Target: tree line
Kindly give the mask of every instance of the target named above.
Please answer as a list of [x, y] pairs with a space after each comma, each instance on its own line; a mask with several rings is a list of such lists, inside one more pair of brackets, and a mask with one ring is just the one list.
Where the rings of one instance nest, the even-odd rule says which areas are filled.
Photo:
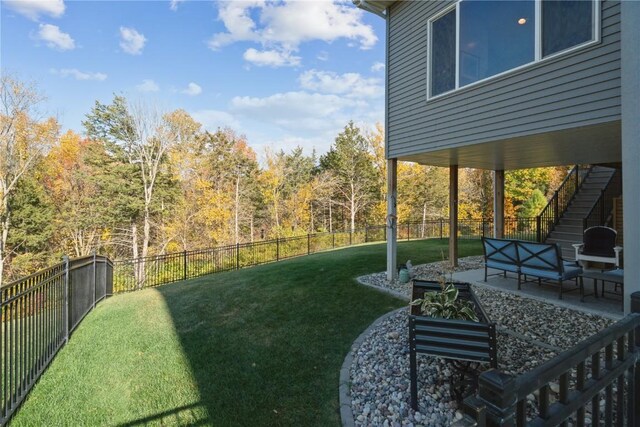
[[[350, 121], [336, 136], [328, 152], [306, 154], [300, 146], [285, 150], [266, 150], [261, 161], [244, 136], [227, 127], [208, 132], [184, 110], [162, 111], [153, 103], [133, 102], [117, 94], [107, 105], [97, 101], [86, 114], [81, 130], [62, 133], [57, 119], [43, 116], [39, 111], [44, 99], [36, 86], [3, 73], [1, 82], [0, 187], [0, 283], [7, 282], [58, 261], [63, 253], [76, 258], [96, 251], [114, 258], [135, 258], [220, 245], [319, 232], [353, 229], [385, 223], [386, 161], [384, 151], [384, 129], [379, 125], [365, 130]], [[402, 162], [398, 166], [398, 218], [400, 222], [419, 222], [448, 216], [448, 169]], [[511, 171], [506, 174], [506, 216], [535, 216], [566, 174], [567, 167]], [[460, 218], [491, 217], [492, 180], [490, 171], [464, 169], [460, 170]]]

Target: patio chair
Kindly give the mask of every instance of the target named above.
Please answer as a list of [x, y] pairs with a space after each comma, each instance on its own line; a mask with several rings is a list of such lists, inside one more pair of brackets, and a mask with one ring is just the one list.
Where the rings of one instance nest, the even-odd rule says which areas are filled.
[[608, 264], [614, 264], [616, 268], [620, 268], [620, 252], [624, 249], [620, 246], [616, 246], [616, 242], [617, 232], [612, 228], [601, 226], [596, 226], [588, 228], [584, 232], [583, 239], [583, 243], [575, 244], [571, 245], [575, 248], [575, 254], [576, 262], [598, 262]]

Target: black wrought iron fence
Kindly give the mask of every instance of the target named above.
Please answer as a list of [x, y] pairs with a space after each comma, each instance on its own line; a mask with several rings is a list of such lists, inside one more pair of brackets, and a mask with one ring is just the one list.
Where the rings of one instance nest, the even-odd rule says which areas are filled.
[[[215, 248], [178, 252], [142, 258], [114, 261], [114, 293], [127, 292], [230, 270], [238, 269], [358, 244], [386, 241], [386, 226], [377, 225], [351, 231], [341, 231], [330, 233], [317, 233], [216, 247]], [[449, 237], [449, 224], [448, 219], [443, 218], [421, 222], [398, 224], [398, 241], [435, 238], [444, 239]], [[536, 219], [532, 218], [505, 219], [505, 237], [524, 240], [535, 240], [537, 233], [535, 229]], [[470, 239], [493, 235], [493, 224], [491, 219], [464, 219], [459, 221], [458, 239]]]
[[0, 347], [0, 425], [4, 425], [19, 406], [35, 383], [77, 326], [88, 312], [101, 300], [112, 293], [112, 264], [106, 257], [94, 255], [72, 260], [65, 258], [61, 263], [0, 287], [1, 330]]

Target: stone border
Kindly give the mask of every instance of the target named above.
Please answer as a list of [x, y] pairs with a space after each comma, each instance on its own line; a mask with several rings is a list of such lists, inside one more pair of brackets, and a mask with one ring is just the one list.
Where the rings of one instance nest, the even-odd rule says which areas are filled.
[[[350, 369], [353, 363], [353, 355], [356, 348], [358, 348], [371, 332], [375, 328], [390, 317], [402, 310], [406, 310], [408, 307], [402, 307], [380, 316], [364, 330], [352, 344], [345, 358], [340, 371], [339, 382], [339, 395], [340, 415], [343, 427], [356, 427], [351, 405], [350, 390]], [[397, 297], [396, 292], [384, 289], [371, 285], [366, 285], [376, 289], [388, 292]], [[401, 296], [408, 300], [406, 296]]]

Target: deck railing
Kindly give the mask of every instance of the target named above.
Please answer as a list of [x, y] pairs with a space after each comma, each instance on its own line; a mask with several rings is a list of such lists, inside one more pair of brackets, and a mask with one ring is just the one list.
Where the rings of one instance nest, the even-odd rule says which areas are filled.
[[574, 426], [597, 425], [636, 427], [640, 425], [640, 291], [632, 296], [632, 314], [534, 369], [517, 377], [510, 376], [497, 370], [490, 370], [480, 375], [477, 394], [464, 400], [465, 418], [456, 425], [461, 426]]
[[112, 264], [106, 257], [94, 255], [87, 257], [71, 260], [65, 257], [63, 262], [6, 285], [0, 286], [0, 378], [0, 425], [4, 425], [16, 410], [62, 346], [66, 343], [70, 335], [88, 312], [101, 300], [112, 293]]
[[595, 226], [601, 226], [608, 225], [610, 219], [610, 215], [613, 210], [614, 199], [622, 194], [622, 175], [620, 170], [617, 169], [605, 187], [601, 192], [597, 201], [587, 215], [583, 220], [583, 229], [585, 230], [590, 227]]
[[537, 235], [535, 240], [539, 242], [544, 242], [557, 224], [560, 218], [575, 196], [582, 183], [591, 169], [586, 166], [575, 165], [563, 181], [547, 204], [536, 218], [537, 223], [536, 225]]

